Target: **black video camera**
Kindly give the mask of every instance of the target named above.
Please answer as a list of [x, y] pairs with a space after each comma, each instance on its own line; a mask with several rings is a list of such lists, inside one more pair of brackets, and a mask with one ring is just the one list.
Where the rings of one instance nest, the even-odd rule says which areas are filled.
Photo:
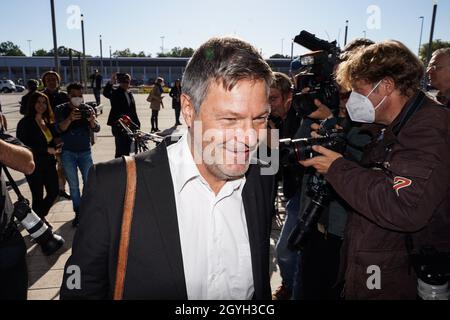
[[337, 110], [339, 106], [339, 90], [334, 81], [334, 69], [339, 60], [340, 50], [336, 42], [327, 42], [306, 31], [303, 31], [293, 39], [297, 44], [301, 45], [312, 51], [300, 57], [300, 61], [302, 66], [302, 71], [296, 77], [296, 87], [293, 99], [293, 106], [300, 116], [308, 116], [318, 109], [314, 102], [316, 98], [332, 110]]

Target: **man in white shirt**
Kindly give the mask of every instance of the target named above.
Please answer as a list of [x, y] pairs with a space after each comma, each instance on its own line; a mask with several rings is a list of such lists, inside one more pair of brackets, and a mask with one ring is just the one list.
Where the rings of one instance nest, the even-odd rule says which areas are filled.
[[[271, 69], [252, 45], [234, 38], [212, 38], [198, 49], [187, 66], [183, 77], [182, 112], [189, 129], [179, 142], [168, 147], [164, 142], [151, 152], [139, 154], [136, 158], [137, 170], [137, 186], [123, 299], [189, 299], [193, 300], [212, 299], [270, 299], [269, 250], [273, 177], [262, 174], [262, 167], [255, 159], [261, 136], [266, 136], [267, 119], [270, 112], [268, 98], [273, 76]], [[82, 215], [79, 229], [75, 237], [72, 255], [66, 265], [66, 271], [73, 264], [81, 269], [81, 289], [72, 289], [66, 284], [69, 274], [65, 274], [61, 290], [62, 299], [85, 298], [111, 299], [113, 293], [126, 177], [123, 160], [118, 159], [108, 163], [96, 165], [90, 174], [81, 210], [89, 212]]]

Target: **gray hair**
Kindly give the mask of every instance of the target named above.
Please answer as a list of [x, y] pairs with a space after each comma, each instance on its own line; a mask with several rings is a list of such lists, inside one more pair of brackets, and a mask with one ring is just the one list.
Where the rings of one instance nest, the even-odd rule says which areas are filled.
[[215, 38], [210, 39], [197, 49], [187, 66], [182, 79], [183, 93], [188, 95], [198, 114], [200, 107], [206, 97], [209, 87], [214, 80], [217, 84], [221, 81], [224, 88], [230, 91], [241, 80], [264, 80], [267, 88], [267, 96], [269, 93], [269, 89], [273, 81], [273, 74], [271, 68], [252, 45], [239, 39], [231, 37]]
[[434, 51], [432, 55], [435, 56], [441, 55], [445, 55], [449, 60], [450, 58], [450, 47], [448, 48], [442, 48], [435, 51]]

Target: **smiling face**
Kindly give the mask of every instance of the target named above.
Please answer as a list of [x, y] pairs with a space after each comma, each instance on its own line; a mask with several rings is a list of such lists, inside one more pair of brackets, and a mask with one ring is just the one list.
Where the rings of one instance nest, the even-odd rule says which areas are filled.
[[47, 104], [47, 100], [43, 97], [39, 97], [35, 105], [36, 114], [43, 115], [46, 111], [48, 107]]
[[194, 157], [198, 160], [198, 153], [200, 150], [203, 161], [197, 165], [202, 176], [207, 180], [223, 181], [239, 179], [244, 176], [248, 169], [252, 153], [256, 151], [259, 143], [258, 137], [261, 130], [266, 128], [268, 116], [270, 112], [267, 87], [263, 80], [240, 80], [231, 90], [227, 90], [221, 83], [213, 81], [209, 87], [208, 92], [200, 108], [200, 112], [196, 113], [194, 107], [187, 96], [182, 96], [183, 114], [189, 127], [189, 133], [193, 140], [191, 147]]

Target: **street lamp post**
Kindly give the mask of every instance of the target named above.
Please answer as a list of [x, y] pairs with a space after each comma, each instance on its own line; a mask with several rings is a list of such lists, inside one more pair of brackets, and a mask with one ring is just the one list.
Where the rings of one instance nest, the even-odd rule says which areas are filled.
[[84, 23], [84, 16], [85, 15], [81, 14], [81, 23], [82, 37], [82, 41], [83, 59], [83, 65], [82, 82], [85, 90], [86, 92], [87, 86], [86, 82], [87, 80], [87, 66], [86, 61], [85, 42]]
[[293, 59], [293, 55], [294, 45], [294, 41], [292, 38], [291, 45], [291, 62]]
[[431, 59], [432, 51], [432, 47], [434, 32], [436, 18], [437, 10], [437, 0], [433, 0], [433, 11], [431, 28], [427, 56], [427, 64], [425, 65], [429, 65], [428, 64]]
[[73, 57], [73, 53], [72, 49], [69, 49], [69, 54], [70, 70], [71, 78], [71, 82], [75, 82], [74, 77], [74, 68]]
[[281, 55], [284, 56], [284, 38], [282, 38], [281, 41]]
[[420, 56], [420, 52], [422, 43], [423, 30], [424, 22], [424, 16], [420, 16], [419, 19], [421, 19], [421, 27], [420, 36], [419, 43], [418, 56]]
[[163, 36], [159, 37], [161, 38], [162, 44], [161, 49], [161, 53], [164, 54], [164, 42], [165, 36]]
[[102, 37], [100, 34], [100, 70], [101, 68], [100, 73], [102, 76], [102, 77], [104, 76], [104, 72], [103, 57], [103, 48], [102, 41]]
[[52, 25], [53, 34], [54, 54], [54, 66], [56, 71], [59, 74], [58, 50], [57, 41], [56, 27], [55, 10], [54, 0], [50, 0], [51, 7]]
[[345, 46], [347, 45], [348, 29], [349, 22], [350, 21], [346, 20], [345, 34], [344, 45]]
[[111, 46], [109, 46], [110, 62], [110, 71], [112, 75], [113, 72], [113, 65], [112, 54], [112, 50]]
[[32, 40], [27, 40], [29, 47], [29, 54], [31, 58], [32, 55], [31, 44]]

